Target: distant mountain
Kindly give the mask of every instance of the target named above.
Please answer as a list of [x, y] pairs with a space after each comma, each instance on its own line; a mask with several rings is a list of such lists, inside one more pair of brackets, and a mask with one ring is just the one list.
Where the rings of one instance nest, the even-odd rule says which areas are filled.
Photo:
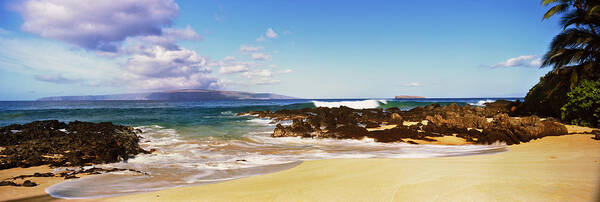
[[254, 93], [234, 91], [199, 90], [197, 89], [184, 89], [182, 90], [174, 90], [158, 92], [146, 93], [119, 94], [107, 95], [96, 95], [74, 96], [64, 96], [46, 97], [38, 99], [40, 101], [76, 101], [91, 100], [89, 101], [98, 100], [152, 100], [175, 101], [197, 101], [220, 100], [235, 100], [258, 99], [264, 100], [269, 99], [298, 99], [293, 97], [269, 93]]

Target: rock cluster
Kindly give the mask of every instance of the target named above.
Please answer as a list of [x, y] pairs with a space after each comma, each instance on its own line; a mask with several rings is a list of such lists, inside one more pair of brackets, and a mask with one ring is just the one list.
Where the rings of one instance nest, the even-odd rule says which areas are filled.
[[24, 182], [20, 184], [14, 181], [20, 179], [22, 180], [27, 178], [38, 177], [62, 177], [65, 179], [73, 179], [80, 178], [76, 175], [82, 174], [95, 175], [112, 172], [126, 171], [135, 172], [139, 174], [146, 175], [150, 175], [141, 171], [131, 169], [127, 169], [115, 168], [107, 169], [94, 167], [86, 169], [82, 168], [78, 169], [67, 169], [63, 172], [56, 174], [51, 172], [45, 173], [35, 173], [31, 175], [21, 175], [13, 177], [0, 181], [0, 186], [16, 186], [33, 187], [38, 184], [29, 180], [22, 181]]
[[[432, 137], [439, 137], [449, 135], [455, 135], [470, 142], [482, 144], [490, 144], [496, 142], [504, 142], [508, 144], [517, 144], [546, 136], [567, 135], [567, 130], [565, 126], [551, 119], [544, 120], [536, 116], [520, 117], [509, 117], [508, 113], [514, 110], [514, 103], [507, 101], [498, 101], [493, 103], [489, 103], [484, 107], [476, 107], [468, 105], [460, 106], [454, 103], [446, 106], [435, 104], [404, 111], [397, 108], [379, 109], [354, 109], [342, 106], [338, 108], [308, 108], [295, 110], [263, 111], [252, 111], [237, 115], [243, 115], [247, 114], [256, 116], [260, 118], [269, 118], [275, 122], [292, 121], [292, 125], [286, 126], [278, 123], [272, 135], [274, 137], [291, 137], [353, 139], [372, 138], [379, 142], [402, 142], [406, 139], [430, 141], [437, 141]], [[397, 126], [381, 130], [367, 130], [369, 129], [392, 124]], [[409, 126], [403, 125], [405, 121], [417, 123]], [[427, 123], [421, 123], [424, 119]]]
[[5, 180], [7, 181], [0, 181], [0, 186], [15, 186], [32, 187], [37, 186], [37, 183], [33, 182], [29, 180], [25, 180], [24, 182], [20, 184], [13, 181]]
[[116, 125], [107, 122], [99, 123], [95, 123], [75, 121], [67, 124], [56, 120], [50, 120], [46, 121], [36, 121], [23, 125], [15, 124], [3, 127], [0, 127], [0, 147], [4, 147], [0, 152], [0, 169], [5, 169], [17, 167], [25, 167], [49, 164], [52, 166], [79, 166], [95, 164], [116, 162], [127, 159], [139, 153], [148, 153], [138, 145], [139, 139], [137, 134], [141, 131], [136, 131], [132, 127]]

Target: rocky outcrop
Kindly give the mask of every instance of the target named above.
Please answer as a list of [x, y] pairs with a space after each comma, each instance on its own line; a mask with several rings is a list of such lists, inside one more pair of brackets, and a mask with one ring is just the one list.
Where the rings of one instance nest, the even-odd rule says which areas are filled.
[[23, 125], [15, 124], [0, 128], [0, 147], [5, 147], [0, 153], [0, 169], [5, 169], [17, 167], [27, 167], [48, 164], [54, 166], [78, 166], [116, 162], [127, 159], [139, 153], [148, 153], [139, 146], [138, 132], [131, 127], [116, 125], [107, 122], [99, 123], [94, 123], [75, 121], [67, 124], [56, 120], [50, 120], [48, 121], [36, 121]]
[[[351, 139], [372, 138], [379, 142], [400, 142], [416, 140], [435, 141], [435, 137], [455, 135], [469, 142], [481, 144], [491, 144], [497, 142], [504, 142], [508, 144], [516, 144], [547, 136], [563, 135], [567, 134], [567, 130], [562, 124], [550, 119], [543, 120], [536, 116], [520, 117], [509, 117], [507, 113], [512, 113], [516, 103], [508, 101], [498, 101], [493, 103], [489, 103], [484, 107], [477, 107], [468, 105], [460, 106], [454, 103], [444, 106], [436, 104], [415, 108], [407, 111], [403, 111], [397, 108], [381, 109], [352, 109], [347, 107], [331, 108], [308, 108], [295, 110], [265, 111], [254, 111], [238, 115], [250, 114], [262, 118], [270, 118], [276, 122], [292, 120], [292, 124], [288, 126], [277, 124], [272, 135], [274, 137], [334, 138], [339, 139]], [[383, 130], [367, 130], [367, 128], [376, 128], [385, 124], [392, 124], [397, 126]], [[417, 122], [417, 124], [409, 126], [403, 125], [404, 121]], [[419, 123], [423, 120], [427, 120], [426, 124]]]
[[62, 177], [65, 179], [73, 179], [80, 178], [76, 175], [83, 175], [81, 174], [90, 175], [95, 175], [113, 172], [118, 172], [127, 171], [136, 173], [142, 175], [148, 175], [150, 174], [140, 171], [131, 169], [127, 169], [115, 168], [107, 169], [101, 168], [94, 167], [86, 169], [82, 168], [76, 169], [71, 169], [67, 168], [65, 171], [55, 174], [51, 172], [45, 173], [36, 173], [29, 175], [21, 175], [9, 178], [4, 180], [0, 182], [0, 186], [16, 186], [33, 187], [38, 185], [38, 184], [29, 180], [22, 181], [24, 183], [18, 183], [14, 180], [23, 180], [28, 178], [37, 177], [35, 178], [44, 177]]

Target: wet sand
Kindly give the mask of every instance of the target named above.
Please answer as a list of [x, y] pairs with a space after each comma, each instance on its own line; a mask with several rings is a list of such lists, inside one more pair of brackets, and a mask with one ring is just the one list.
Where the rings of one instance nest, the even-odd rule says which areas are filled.
[[[338, 159], [307, 161], [291, 169], [275, 173], [251, 177], [215, 184], [175, 188], [166, 190], [111, 198], [94, 199], [104, 201], [291, 201], [525, 201], [598, 201], [600, 196], [600, 141], [592, 140], [590, 135], [565, 135], [567, 136], [547, 137], [518, 145], [510, 146], [508, 152], [486, 155], [415, 159]], [[33, 181], [41, 185], [33, 188], [21, 187], [0, 187], [0, 200], [19, 199], [45, 201], [53, 198], [44, 193], [44, 189], [51, 184], [61, 182], [63, 178], [34, 178]], [[0, 171], [1, 179], [23, 174], [32, 174], [36, 172], [49, 172], [47, 167], [11, 169]], [[569, 126], [569, 132], [583, 132], [591, 130], [587, 128]]]
[[[32, 178], [27, 178], [23, 180], [15, 180], [16, 183], [21, 183], [25, 180], [31, 180], [39, 185], [35, 187], [24, 187], [4, 186], [0, 187], [0, 201], [43, 201], [54, 200], [54, 198], [45, 193], [45, 188], [53, 184], [59, 183], [65, 180], [61, 177], [34, 177]], [[33, 174], [37, 172], [42, 173], [52, 172], [52, 169], [47, 166], [35, 166], [37, 167], [23, 168], [16, 168], [4, 170], [0, 170], [0, 181], [9, 178], [21, 175], [29, 175]]]
[[[161, 201], [166, 200], [189, 201], [598, 201], [600, 193], [600, 141], [592, 140], [590, 135], [565, 135], [567, 136], [547, 137], [518, 145], [510, 146], [510, 151], [502, 153], [487, 155], [418, 159], [342, 159], [307, 161], [294, 168], [276, 173], [246, 178], [217, 184], [177, 188], [155, 192], [103, 199], [109, 201]], [[583, 131], [587, 129], [569, 127], [570, 132]]]

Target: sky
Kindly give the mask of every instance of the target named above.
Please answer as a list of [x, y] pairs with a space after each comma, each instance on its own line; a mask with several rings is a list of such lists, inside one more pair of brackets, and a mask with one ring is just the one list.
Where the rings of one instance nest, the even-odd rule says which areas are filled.
[[547, 50], [552, 37], [561, 31], [557, 18], [541, 21], [545, 9], [538, 0], [480, 1], [476, 0], [364, 1], [275, 0], [271, 1], [117, 0], [0, 0], [0, 100], [29, 100], [49, 96], [109, 94], [158, 91], [178, 89], [204, 89], [275, 93], [304, 98], [384, 98], [399, 95], [417, 95], [431, 97], [522, 97], [550, 68], [540, 68], [540, 58]]

